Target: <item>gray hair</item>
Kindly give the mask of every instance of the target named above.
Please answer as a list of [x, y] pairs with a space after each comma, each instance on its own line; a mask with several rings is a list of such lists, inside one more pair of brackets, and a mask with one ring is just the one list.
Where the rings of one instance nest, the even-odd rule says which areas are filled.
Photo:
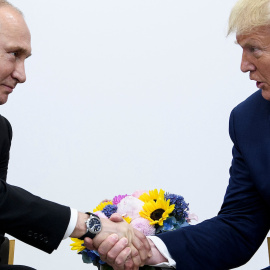
[[12, 8], [22, 15], [24, 14], [16, 7], [9, 2], [5, 0], [0, 0], [0, 8], [4, 6], [8, 6]]

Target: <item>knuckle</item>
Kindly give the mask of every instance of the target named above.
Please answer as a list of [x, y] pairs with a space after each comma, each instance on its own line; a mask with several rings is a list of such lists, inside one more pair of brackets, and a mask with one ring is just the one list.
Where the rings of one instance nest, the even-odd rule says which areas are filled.
[[107, 254], [107, 260], [112, 261], [115, 259], [112, 253], [112, 252], [109, 251]]
[[124, 263], [122, 259], [117, 258], [114, 263], [114, 264], [117, 268], [121, 267]]
[[131, 251], [132, 257], [137, 257], [139, 254], [138, 250], [136, 249], [132, 249], [132, 253]]
[[137, 249], [143, 249], [144, 247], [143, 243], [140, 241], [138, 241], [137, 245]]
[[145, 252], [140, 252], [140, 258], [143, 264], [145, 262], [148, 257], [148, 254], [144, 253]]

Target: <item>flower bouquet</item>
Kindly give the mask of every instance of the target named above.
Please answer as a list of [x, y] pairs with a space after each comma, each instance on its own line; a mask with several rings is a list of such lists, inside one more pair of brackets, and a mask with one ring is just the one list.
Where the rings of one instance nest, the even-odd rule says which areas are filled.
[[[193, 214], [189, 214], [189, 204], [185, 202], [184, 198], [179, 195], [168, 193], [161, 189], [160, 192], [156, 189], [148, 191], [137, 191], [130, 195], [119, 195], [110, 200], [103, 201], [92, 211], [101, 218], [110, 218], [112, 214], [117, 213], [121, 215], [125, 221], [129, 223], [134, 228], [140, 231], [146, 236], [155, 235], [168, 231], [172, 231], [189, 225], [190, 221], [193, 219], [197, 220], [197, 216]], [[112, 269], [111, 267], [101, 260], [97, 251], [93, 250], [88, 250], [84, 245], [84, 241], [76, 238], [70, 238], [74, 243], [70, 244], [72, 250], [77, 250], [78, 254], [82, 255], [82, 259], [84, 263], [91, 263], [96, 266], [100, 267], [102, 264], [102, 269]], [[144, 268], [150, 269], [152, 267], [144, 266]]]

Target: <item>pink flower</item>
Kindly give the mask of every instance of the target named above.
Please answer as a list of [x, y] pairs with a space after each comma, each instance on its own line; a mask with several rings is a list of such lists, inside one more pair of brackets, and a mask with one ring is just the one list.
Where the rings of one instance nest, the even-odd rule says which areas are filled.
[[193, 213], [189, 213], [188, 211], [188, 215], [187, 222], [190, 223], [192, 219], [193, 220], [198, 221], [198, 216], [195, 214]]
[[131, 223], [132, 227], [138, 230], [143, 233], [143, 234], [147, 236], [150, 235], [155, 235], [155, 227], [152, 225], [150, 225], [148, 220], [144, 218], [140, 217], [131, 221]]
[[139, 212], [141, 211], [144, 204], [144, 202], [132, 196], [126, 196], [126, 197], [121, 200], [121, 201], [117, 206], [117, 213], [124, 217], [129, 217], [132, 219], [140, 217]]
[[114, 205], [118, 205], [116, 204], [120, 203], [121, 200], [127, 196], [127, 194], [125, 195], [119, 195], [114, 197], [112, 201]]
[[144, 193], [148, 193], [148, 191], [146, 190], [137, 190], [139, 191], [135, 191], [132, 195], [134, 197], [138, 198]]

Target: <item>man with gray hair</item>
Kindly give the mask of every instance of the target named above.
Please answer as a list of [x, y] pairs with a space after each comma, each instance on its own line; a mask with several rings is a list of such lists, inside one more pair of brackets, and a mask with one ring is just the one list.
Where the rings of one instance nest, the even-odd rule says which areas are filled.
[[[97, 248], [101, 242], [110, 235], [113, 235], [114, 239], [125, 239], [130, 248], [129, 257], [133, 264], [137, 267], [143, 263], [149, 255], [151, 257], [150, 247], [147, 240], [143, 234], [135, 230], [125, 222], [114, 222], [108, 219], [100, 219], [95, 215], [91, 213], [83, 213], [65, 206], [49, 201], [40, 198], [18, 187], [13, 186], [6, 183], [7, 172], [9, 159], [9, 153], [12, 136], [12, 129], [7, 119], [0, 115], [0, 245], [2, 244], [5, 232], [30, 245], [49, 253], [53, 252], [59, 245], [61, 241], [69, 236], [82, 239], [90, 237], [95, 240]], [[25, 60], [31, 55], [31, 35], [21, 12], [6, 1], [0, 0], [0, 105], [5, 104], [18, 83], [24, 83], [26, 79], [24, 64]], [[0, 269], [33, 269], [23, 266], [15, 266], [1, 265], [0, 261]]]
[[[249, 72], [250, 80], [255, 80], [258, 90], [232, 110], [229, 123], [229, 131], [233, 144], [232, 152], [233, 156], [230, 172], [230, 179], [221, 209], [217, 216], [194, 226], [189, 226], [157, 236], [166, 244], [171, 257], [176, 261], [176, 269], [187, 270], [205, 269], [210, 270], [224, 270], [238, 267], [248, 262], [263, 242], [270, 228], [270, 0], [239, 0], [231, 11], [228, 34], [235, 32], [237, 41], [242, 48], [241, 72]], [[106, 238], [99, 248], [113, 244]], [[124, 259], [115, 269], [120, 269], [125, 263]], [[145, 263], [153, 262], [154, 256]], [[156, 248], [152, 245], [152, 251], [156, 253]], [[90, 245], [92, 240], [87, 240]], [[121, 255], [121, 249], [117, 250]]]

